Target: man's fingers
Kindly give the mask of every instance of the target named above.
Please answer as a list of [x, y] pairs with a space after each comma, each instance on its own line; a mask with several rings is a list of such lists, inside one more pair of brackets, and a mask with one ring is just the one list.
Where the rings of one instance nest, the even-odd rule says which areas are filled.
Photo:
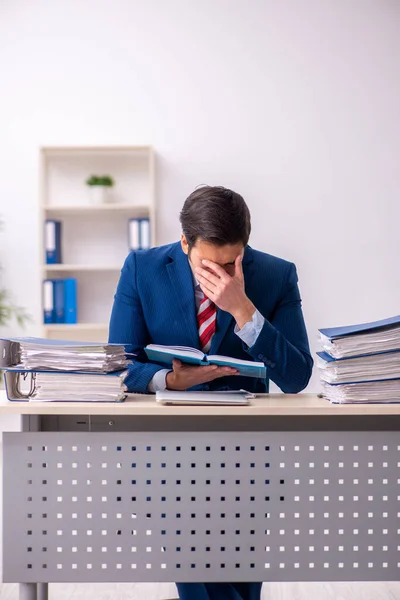
[[206, 266], [207, 268], [212, 270], [218, 277], [218, 279], [220, 279], [226, 282], [230, 279], [230, 277], [223, 268], [219, 265], [211, 261], [206, 260], [202, 260], [202, 264]]
[[213, 287], [216, 287], [220, 282], [221, 277], [218, 277], [213, 273], [207, 270], [200, 267], [196, 267], [195, 271], [196, 277], [197, 277], [199, 281], [206, 280], [211, 283]]
[[216, 299], [215, 295], [212, 291], [200, 284], [200, 289], [202, 290], [206, 297], [207, 297], [212, 301], [215, 303], [215, 299]]
[[242, 279], [243, 278], [243, 274], [242, 263], [243, 258], [241, 254], [240, 254], [236, 257], [235, 262], [235, 276], [240, 278]]

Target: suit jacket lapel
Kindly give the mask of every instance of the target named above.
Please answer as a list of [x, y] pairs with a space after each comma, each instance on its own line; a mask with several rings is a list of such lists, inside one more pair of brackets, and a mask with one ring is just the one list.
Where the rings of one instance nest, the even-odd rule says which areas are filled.
[[[221, 344], [230, 326], [234, 326], [233, 316], [228, 312], [217, 309], [217, 327], [216, 332], [213, 337], [209, 353], [210, 355], [217, 354]], [[253, 262], [253, 256], [252, 249], [247, 245], [244, 255], [242, 264], [243, 268], [245, 283], [245, 290], [248, 290], [252, 272], [250, 264]]]
[[174, 299], [174, 306], [171, 306], [171, 311], [179, 312], [179, 319], [184, 330], [184, 344], [191, 347], [199, 348], [199, 338], [198, 334], [193, 279], [192, 273], [187, 256], [183, 251], [179, 243], [171, 249], [170, 255], [171, 261], [166, 266], [173, 292], [170, 297]]

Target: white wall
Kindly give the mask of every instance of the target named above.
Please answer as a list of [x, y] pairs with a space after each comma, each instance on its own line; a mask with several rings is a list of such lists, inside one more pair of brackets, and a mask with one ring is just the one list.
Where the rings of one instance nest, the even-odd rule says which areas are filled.
[[[296, 262], [312, 350], [317, 350], [317, 328], [380, 318], [400, 313], [399, 255], [400, 59], [400, 3], [395, 0], [275, 0], [111, 0], [1, 0], [0, 9], [0, 214], [6, 219], [6, 231], [0, 237], [0, 255], [4, 282], [36, 318], [28, 334], [37, 335], [41, 316], [38, 235], [38, 149], [40, 145], [153, 144], [158, 154], [159, 242], [173, 242], [179, 235], [178, 213], [185, 198], [198, 183], [221, 184], [241, 192], [253, 214], [252, 246]], [[318, 390], [316, 373], [308, 390]]]

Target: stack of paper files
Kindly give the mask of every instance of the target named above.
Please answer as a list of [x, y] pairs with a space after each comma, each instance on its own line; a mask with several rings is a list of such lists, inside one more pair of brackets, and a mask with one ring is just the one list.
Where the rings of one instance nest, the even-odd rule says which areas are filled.
[[30, 371], [23, 371], [11, 370], [5, 372], [5, 380], [7, 395], [10, 400], [28, 400], [32, 402], [74, 402], [78, 401], [89, 402], [119, 402], [124, 400], [126, 396], [126, 388], [124, 381], [127, 375], [128, 371], [119, 371], [111, 373], [85, 373]]
[[339, 403], [368, 402], [400, 402], [400, 315], [385, 320], [351, 326], [326, 329], [320, 329], [321, 341], [324, 351], [317, 353], [317, 360], [324, 396], [332, 402]]
[[42, 401], [102, 401], [115, 402], [122, 401], [126, 396], [126, 388], [124, 381], [128, 373], [127, 366], [131, 364], [123, 344], [105, 344], [34, 338], [13, 338], [0, 341], [0, 367], [5, 369], [6, 392], [9, 400]]
[[400, 349], [400, 315], [383, 320], [356, 325], [324, 329], [320, 329], [320, 337], [323, 350], [335, 358], [340, 358], [370, 354], [374, 354], [391, 350], [396, 350]]
[[30, 370], [47, 370], [70, 371], [101, 372], [106, 373], [124, 369], [130, 362], [127, 358], [124, 344], [102, 344], [94, 342], [86, 342], [55, 340], [30, 337], [32, 338], [13, 338], [2, 341], [3, 351], [9, 356], [8, 365], [3, 366], [18, 366], [23, 369]]

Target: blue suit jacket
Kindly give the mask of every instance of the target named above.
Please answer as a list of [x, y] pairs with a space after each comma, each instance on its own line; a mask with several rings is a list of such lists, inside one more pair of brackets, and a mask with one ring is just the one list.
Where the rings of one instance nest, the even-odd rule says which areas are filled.
[[[268, 392], [268, 378], [275, 382], [285, 393], [296, 393], [305, 388], [311, 375], [313, 362], [311, 356], [302, 312], [295, 265], [282, 259], [255, 250], [247, 246], [242, 260], [246, 294], [265, 318], [265, 324], [254, 345], [248, 348], [234, 332], [235, 321], [229, 313], [217, 309], [217, 329], [213, 337], [209, 354], [219, 354], [244, 359], [264, 362], [267, 368], [267, 380], [237, 376], [223, 377], [195, 388], [207, 390], [243, 388], [255, 392]], [[149, 382], [157, 371], [166, 366], [148, 361], [143, 349], [149, 343], [186, 346], [200, 348], [197, 326], [193, 281], [190, 265], [179, 243], [130, 253], [123, 266], [114, 301], [110, 323], [109, 342], [129, 344], [137, 355], [132, 365], [126, 381], [129, 391], [146, 392]]]

